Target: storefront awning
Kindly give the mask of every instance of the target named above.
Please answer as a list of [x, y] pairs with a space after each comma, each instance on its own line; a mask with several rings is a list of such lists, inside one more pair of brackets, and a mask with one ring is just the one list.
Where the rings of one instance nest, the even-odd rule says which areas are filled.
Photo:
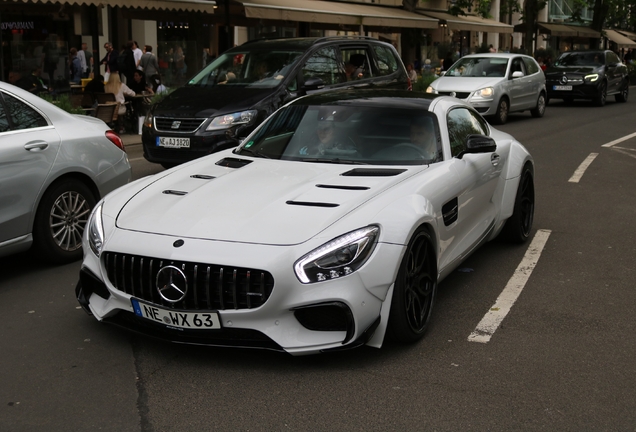
[[66, 0], [14, 0], [15, 3], [58, 3], [72, 5], [118, 6], [124, 8], [137, 8], [153, 10], [167, 10], [184, 11], [213, 13], [216, 6], [216, 1], [200, 0]]
[[513, 33], [513, 26], [493, 20], [492, 20], [470, 15], [466, 16], [457, 16], [441, 11], [436, 11], [420, 10], [419, 13], [436, 19], [444, 23], [452, 30], [475, 31], [501, 33]]
[[548, 34], [552, 36], [559, 37], [577, 37], [577, 31], [573, 28], [562, 24], [548, 23], [538, 23], [540, 33], [544, 34]]
[[608, 29], [605, 29], [604, 32], [606, 38], [617, 44], [618, 48], [636, 48], [636, 42], [629, 38], [621, 34], [617, 31]]
[[437, 20], [411, 12], [406, 11], [402, 9], [363, 4], [342, 3], [319, 0], [240, 0], [245, 9], [245, 16], [249, 18], [265, 19], [287, 21], [294, 21], [350, 25], [408, 28], [438, 28]]
[[592, 38], [600, 38], [601, 36], [600, 32], [599, 32], [588, 27], [580, 26], [567, 26], [577, 31], [576, 32], [578, 37]]
[[624, 30], [618, 30], [619, 33], [625, 36], [634, 41], [636, 41], [636, 33]]

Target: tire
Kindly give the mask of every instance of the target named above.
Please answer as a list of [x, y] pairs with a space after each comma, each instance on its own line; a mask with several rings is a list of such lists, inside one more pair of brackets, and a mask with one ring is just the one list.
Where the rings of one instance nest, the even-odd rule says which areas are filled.
[[437, 261], [434, 247], [430, 236], [425, 228], [418, 228], [410, 240], [400, 266], [394, 288], [387, 330], [387, 336], [392, 340], [403, 343], [412, 343], [422, 338], [428, 326], [432, 311], [437, 288]]
[[514, 243], [523, 243], [529, 239], [532, 227], [535, 203], [535, 198], [533, 176], [531, 169], [527, 164], [522, 172], [515, 200], [514, 208], [512, 216], [507, 220], [502, 231], [502, 236], [504, 239]]
[[594, 98], [594, 104], [597, 106], [602, 107], [605, 105], [607, 97], [607, 83], [603, 82], [600, 87], [598, 95]]
[[502, 125], [506, 123], [507, 121], [509, 110], [509, 102], [506, 97], [502, 97], [499, 102], [497, 108], [493, 121], [494, 124]]
[[537, 100], [537, 104], [535, 108], [531, 110], [531, 115], [536, 118], [540, 118], [544, 116], [547, 104], [547, 100], [545, 94], [541, 92]]
[[76, 261], [82, 258], [82, 235], [91, 213], [96, 203], [96, 198], [89, 188], [80, 181], [73, 179], [64, 179], [50, 186], [44, 195], [39, 205], [35, 218], [33, 231], [34, 241], [34, 250], [38, 256], [51, 263], [60, 264]]
[[615, 97], [616, 102], [624, 103], [627, 102], [629, 94], [629, 82], [625, 82], [620, 92], [621, 93], [616, 94]]

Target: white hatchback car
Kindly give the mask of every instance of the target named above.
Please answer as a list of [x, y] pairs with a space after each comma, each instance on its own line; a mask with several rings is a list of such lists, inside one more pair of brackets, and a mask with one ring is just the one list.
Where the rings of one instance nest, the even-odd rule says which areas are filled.
[[507, 121], [509, 113], [530, 110], [533, 117], [543, 117], [546, 107], [546, 96], [545, 75], [536, 61], [531, 56], [516, 54], [485, 53], [464, 56], [451, 66], [442, 77], [432, 82], [427, 89], [427, 93], [453, 96], [470, 103], [481, 115], [491, 117], [492, 122], [496, 124], [503, 124]]
[[41, 258], [54, 263], [63, 263], [80, 259], [82, 255], [81, 240], [84, 228], [95, 203], [109, 192], [127, 183], [131, 176], [131, 170], [122, 140], [102, 121], [93, 117], [70, 114], [35, 95], [9, 84], [0, 81], [0, 257], [27, 250], [33, 245]]

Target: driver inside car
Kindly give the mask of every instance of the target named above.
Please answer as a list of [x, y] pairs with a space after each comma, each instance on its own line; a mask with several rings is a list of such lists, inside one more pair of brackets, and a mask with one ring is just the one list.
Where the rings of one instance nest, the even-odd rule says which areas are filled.
[[334, 118], [334, 113], [322, 111], [318, 115], [318, 122], [315, 129], [315, 137], [311, 139], [309, 144], [302, 147], [299, 152], [300, 156], [320, 157], [331, 151], [333, 152], [344, 151], [355, 151], [355, 144], [350, 138], [342, 141], [337, 135]]
[[432, 122], [430, 118], [422, 117], [417, 117], [412, 120], [410, 126], [410, 142], [421, 151], [425, 159], [429, 159], [434, 161], [438, 158], [437, 142]]

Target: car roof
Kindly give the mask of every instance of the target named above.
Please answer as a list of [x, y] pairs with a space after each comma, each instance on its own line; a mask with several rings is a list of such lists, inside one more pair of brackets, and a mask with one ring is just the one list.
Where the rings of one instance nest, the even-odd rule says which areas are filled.
[[432, 101], [441, 96], [434, 94], [402, 90], [380, 89], [345, 89], [313, 94], [295, 100], [291, 105], [344, 105], [371, 106], [391, 108], [414, 108], [428, 110]]
[[372, 43], [376, 44], [391, 45], [374, 38], [362, 36], [333, 36], [329, 37], [313, 37], [291, 38], [267, 38], [250, 40], [237, 47], [232, 48], [227, 52], [242, 51], [246, 49], [290, 49], [305, 50], [310, 47], [322, 43], [339, 43], [343, 42], [360, 43]]
[[476, 54], [471, 54], [460, 57], [463, 58], [481, 58], [485, 57], [500, 58], [510, 58], [520, 56], [524, 56], [529, 57], [528, 55], [519, 53], [474, 53]]

